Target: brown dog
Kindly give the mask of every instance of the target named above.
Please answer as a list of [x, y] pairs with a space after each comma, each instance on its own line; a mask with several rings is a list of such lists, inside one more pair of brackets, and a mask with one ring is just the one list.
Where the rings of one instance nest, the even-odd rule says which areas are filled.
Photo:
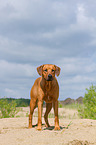
[[29, 123], [29, 128], [32, 128], [32, 118], [34, 110], [36, 107], [38, 102], [38, 125], [37, 130], [41, 130], [42, 126], [42, 109], [43, 101], [47, 102], [46, 103], [46, 111], [44, 117], [46, 125], [46, 127], [49, 127], [50, 126], [48, 122], [48, 115], [52, 108], [52, 104], [53, 104], [55, 116], [55, 130], [60, 130], [59, 124], [58, 113], [58, 104], [59, 90], [59, 86], [56, 78], [55, 77], [55, 73], [58, 77], [60, 73], [60, 68], [55, 65], [47, 64], [46, 65], [42, 65], [37, 68], [37, 71], [41, 77], [37, 78], [31, 90], [30, 97], [31, 95], [30, 106]]

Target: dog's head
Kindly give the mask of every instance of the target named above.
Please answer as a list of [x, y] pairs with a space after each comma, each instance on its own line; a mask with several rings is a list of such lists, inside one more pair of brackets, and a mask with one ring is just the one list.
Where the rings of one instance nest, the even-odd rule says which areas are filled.
[[44, 64], [46, 65], [42, 65], [38, 67], [37, 66], [37, 71], [41, 77], [42, 76], [46, 81], [52, 81], [55, 76], [55, 73], [58, 77], [60, 73], [60, 68], [58, 66], [50, 64]]

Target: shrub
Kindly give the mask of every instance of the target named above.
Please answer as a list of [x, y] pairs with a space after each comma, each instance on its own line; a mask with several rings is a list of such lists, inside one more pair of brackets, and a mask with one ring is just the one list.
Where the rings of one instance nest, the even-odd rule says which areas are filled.
[[16, 113], [17, 115], [18, 111], [16, 108], [16, 104], [17, 105], [15, 101], [14, 100], [10, 103], [7, 102], [9, 101], [5, 98], [6, 99], [0, 99], [0, 118], [5, 118], [14, 117]]
[[96, 86], [92, 86], [94, 85], [90, 86], [90, 88], [85, 90], [88, 92], [86, 93], [85, 94], [85, 95], [83, 99], [83, 107], [79, 108], [78, 112], [79, 110], [79, 114], [82, 118], [95, 119], [96, 119]]
[[63, 107], [61, 103], [59, 101], [59, 108], [62, 108]]

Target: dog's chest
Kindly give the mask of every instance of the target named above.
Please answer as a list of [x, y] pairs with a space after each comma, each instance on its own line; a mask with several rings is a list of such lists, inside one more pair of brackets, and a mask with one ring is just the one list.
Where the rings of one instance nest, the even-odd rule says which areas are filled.
[[51, 103], [53, 101], [53, 97], [50, 95], [46, 93], [43, 99], [45, 102]]

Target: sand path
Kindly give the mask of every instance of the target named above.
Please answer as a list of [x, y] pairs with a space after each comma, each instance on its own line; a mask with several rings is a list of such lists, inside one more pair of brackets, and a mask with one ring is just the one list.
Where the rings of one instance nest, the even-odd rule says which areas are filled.
[[[59, 131], [54, 131], [54, 118], [49, 118], [49, 123], [50, 121], [51, 128], [46, 128], [43, 124], [42, 131], [38, 131], [36, 130], [37, 126], [35, 126], [31, 129], [28, 129], [28, 117], [21, 117], [19, 118], [8, 118], [0, 119], [0, 145], [82, 145], [80, 144], [85, 145], [83, 144], [90, 145], [96, 145], [96, 120], [86, 119], [67, 119], [61, 118], [60, 120], [60, 124], [61, 130]], [[34, 117], [33, 120], [33, 121], [34, 126], [37, 122], [37, 117]], [[44, 120], [42, 117], [42, 122], [44, 125]], [[69, 122], [73, 123], [68, 127], [68, 125], [71, 123]]]

